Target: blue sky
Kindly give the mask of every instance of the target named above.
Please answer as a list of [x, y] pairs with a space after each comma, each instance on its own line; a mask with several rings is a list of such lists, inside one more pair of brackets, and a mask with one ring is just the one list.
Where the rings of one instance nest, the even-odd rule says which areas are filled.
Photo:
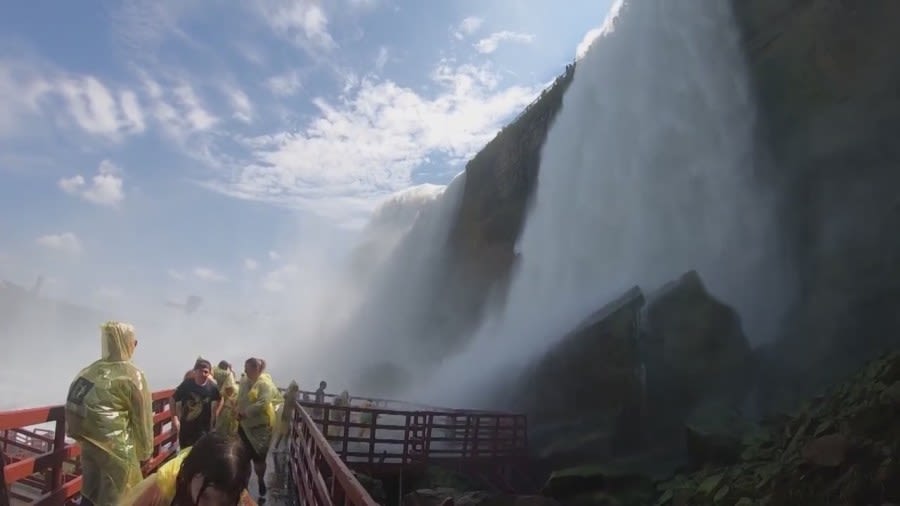
[[0, 9], [0, 278], [26, 284], [42, 273], [52, 294], [97, 304], [140, 288], [145, 296], [162, 297], [258, 290], [277, 292], [297, 267], [295, 250], [308, 243], [349, 237], [386, 196], [419, 183], [446, 184], [468, 159], [570, 62], [589, 31], [602, 23], [609, 0], [528, 1], [270, 0], [137, 0], [82, 2], [6, 2]]

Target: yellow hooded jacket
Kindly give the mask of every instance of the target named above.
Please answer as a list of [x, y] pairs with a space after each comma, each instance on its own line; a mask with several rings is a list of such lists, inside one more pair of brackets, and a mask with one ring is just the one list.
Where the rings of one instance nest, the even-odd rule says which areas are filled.
[[67, 435], [81, 444], [83, 476], [82, 494], [98, 506], [116, 506], [122, 494], [142, 480], [140, 462], [150, 459], [153, 451], [153, 416], [151, 394], [144, 373], [130, 362], [137, 343], [132, 325], [109, 321], [101, 327], [102, 357], [82, 370], [70, 386], [65, 409], [67, 429]]
[[269, 373], [262, 373], [256, 381], [251, 383], [249, 378], [244, 377], [241, 382], [238, 395], [237, 404], [238, 412], [242, 412], [244, 416], [240, 421], [240, 425], [257, 455], [263, 456], [267, 454], [276, 422], [276, 407], [281, 401], [281, 397]]
[[237, 386], [232, 371], [216, 366], [213, 370], [213, 377], [217, 384], [222, 398], [222, 407], [216, 422], [216, 430], [226, 434], [236, 434], [238, 426], [236, 415]]

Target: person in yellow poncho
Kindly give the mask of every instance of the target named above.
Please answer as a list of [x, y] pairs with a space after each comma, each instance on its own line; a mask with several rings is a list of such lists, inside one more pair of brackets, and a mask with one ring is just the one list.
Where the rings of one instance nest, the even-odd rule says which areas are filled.
[[280, 412], [279, 422], [276, 429], [277, 437], [274, 448], [279, 448], [285, 437], [289, 435], [294, 413], [299, 397], [299, 386], [295, 381], [291, 381], [283, 396], [283, 403]]
[[251, 459], [246, 447], [237, 437], [216, 433], [209, 433], [202, 436], [193, 446], [182, 450], [172, 459], [161, 466], [158, 470], [135, 487], [121, 500], [119, 506], [235, 506], [249, 502], [246, 490], [251, 470]]
[[237, 435], [238, 423], [236, 416], [237, 384], [235, 380], [231, 365], [227, 361], [222, 360], [213, 371], [213, 377], [219, 388], [222, 400], [220, 404], [219, 413], [216, 419], [216, 431], [231, 435]]
[[266, 459], [272, 440], [273, 431], [276, 421], [276, 409], [281, 400], [278, 390], [269, 374], [265, 372], [266, 361], [258, 358], [250, 358], [245, 361], [245, 375], [239, 387], [237, 402], [238, 435], [245, 443], [250, 451], [258, 481], [260, 498], [264, 498], [266, 494], [265, 474], [266, 470]]
[[151, 458], [153, 450], [153, 416], [151, 394], [144, 373], [131, 362], [137, 343], [134, 327], [126, 323], [109, 321], [101, 326], [102, 353], [101, 358], [80, 371], [69, 387], [65, 408], [67, 435], [80, 443], [83, 480], [81, 492], [83, 504], [101, 506], [116, 506], [123, 494], [142, 480], [141, 464]]

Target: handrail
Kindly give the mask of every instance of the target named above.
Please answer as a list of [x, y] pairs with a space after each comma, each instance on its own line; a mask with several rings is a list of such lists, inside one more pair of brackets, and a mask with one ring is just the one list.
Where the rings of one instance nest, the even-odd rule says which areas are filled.
[[310, 506], [378, 506], [345, 463], [338, 456], [309, 414], [299, 403], [294, 411], [289, 438], [289, 446], [291, 465], [297, 496], [301, 503]]
[[333, 450], [350, 468], [361, 470], [387, 466], [406, 467], [451, 462], [457, 463], [466, 461], [487, 460], [498, 462], [523, 458], [527, 453], [527, 417], [521, 414], [427, 410], [406, 410], [337, 406], [298, 400], [298, 406], [302, 407]]
[[[80, 495], [82, 480], [80, 473], [80, 444], [66, 437], [65, 407], [60, 405], [0, 412], [0, 443], [2, 443], [3, 457], [0, 467], [4, 488], [0, 490], [0, 501], [14, 499], [35, 505], [57, 505], [69, 503]], [[152, 473], [176, 451], [172, 444], [177, 437], [170, 423], [175, 406], [171, 399], [174, 391], [170, 389], [152, 393], [154, 448], [153, 455], [143, 469], [145, 475]], [[47, 423], [54, 423], [52, 440], [31, 427]], [[36, 489], [36, 498], [13, 489], [18, 484], [25, 488]], [[14, 452], [9, 451], [10, 447], [16, 448]]]
[[[492, 411], [464, 408], [452, 408], [405, 401], [393, 399], [364, 396], [350, 396], [351, 405], [355, 402], [371, 402], [374, 406], [387, 408], [389, 406], [396, 406], [395, 411], [411, 411], [411, 409], [431, 411], [469, 413], [506, 413], [505, 411], [493, 410]], [[315, 392], [301, 389], [299, 392], [301, 396], [305, 395], [311, 399], [315, 399]], [[332, 401], [340, 396], [339, 394], [329, 393], [324, 394], [325, 399]], [[304, 402], [314, 402], [311, 400]], [[284, 391], [281, 387], [279, 390]]]

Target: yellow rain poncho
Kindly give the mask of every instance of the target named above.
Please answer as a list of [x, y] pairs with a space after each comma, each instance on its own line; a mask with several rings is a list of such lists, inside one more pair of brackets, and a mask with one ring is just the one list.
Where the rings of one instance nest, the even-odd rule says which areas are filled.
[[[175, 497], [177, 477], [182, 464], [191, 451], [192, 446], [182, 450], [173, 458], [158, 468], [154, 474], [145, 479], [127, 493], [120, 502], [118, 506], [170, 506]], [[252, 504], [246, 491], [242, 495], [241, 504]]]
[[282, 436], [288, 434], [294, 411], [296, 404], [299, 399], [299, 385], [293, 380], [289, 385], [284, 394], [282, 403], [278, 411], [278, 420], [276, 428], [276, 433]]
[[102, 357], [81, 371], [70, 386], [66, 404], [67, 435], [80, 443], [83, 474], [82, 495], [98, 506], [116, 506], [123, 494], [143, 479], [140, 462], [150, 459], [153, 449], [153, 431], [151, 394], [144, 373], [130, 362], [137, 343], [132, 325], [116, 322], [108, 322], [101, 327]]
[[222, 400], [222, 407], [216, 422], [216, 430], [224, 434], [232, 435], [237, 433], [238, 426], [238, 422], [236, 418], [236, 405], [238, 390], [232, 371], [216, 366], [213, 370], [213, 377], [218, 386]]
[[271, 377], [268, 373], [262, 373], [256, 381], [251, 383], [248, 377], [243, 378], [239, 389], [237, 404], [238, 411], [243, 413], [243, 417], [240, 421], [240, 425], [257, 455], [263, 456], [267, 454], [276, 422], [276, 407], [282, 401], [278, 390]]

